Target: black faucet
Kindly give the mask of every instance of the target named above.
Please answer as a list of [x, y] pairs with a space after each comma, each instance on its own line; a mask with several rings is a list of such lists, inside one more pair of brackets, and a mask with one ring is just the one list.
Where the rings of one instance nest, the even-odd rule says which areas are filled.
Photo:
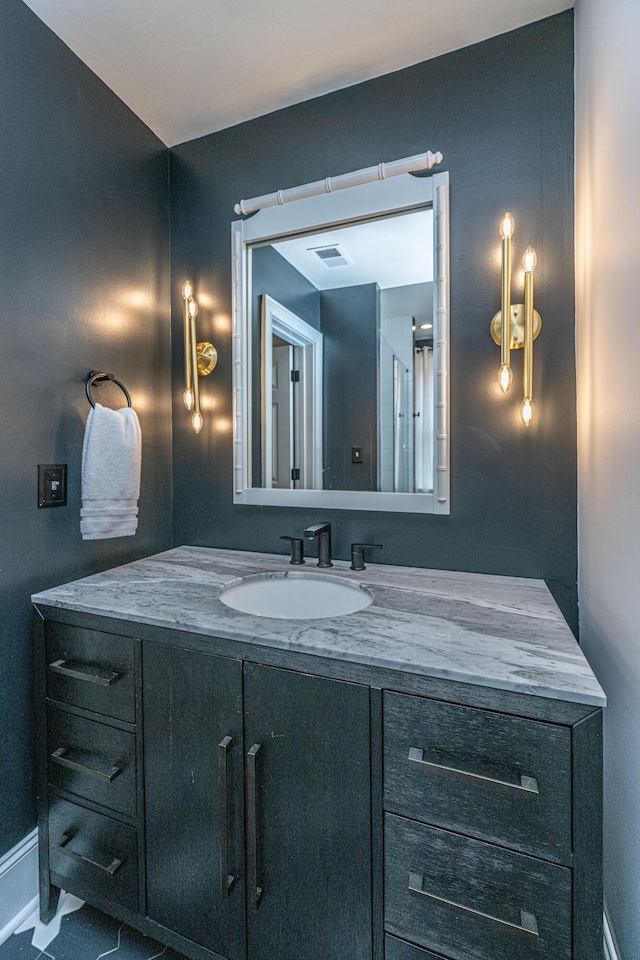
[[324, 568], [332, 567], [331, 554], [331, 527], [330, 523], [320, 523], [309, 526], [304, 532], [304, 537], [311, 540], [318, 538], [318, 562], [317, 566]]
[[304, 565], [303, 544], [303, 540], [301, 539], [290, 536], [282, 536], [279, 538], [290, 542], [290, 547], [291, 553], [290, 564], [295, 565]]
[[382, 545], [365, 543], [353, 543], [351, 546], [351, 562], [350, 569], [356, 571], [362, 571], [366, 569], [364, 558], [364, 549], [381, 548]]

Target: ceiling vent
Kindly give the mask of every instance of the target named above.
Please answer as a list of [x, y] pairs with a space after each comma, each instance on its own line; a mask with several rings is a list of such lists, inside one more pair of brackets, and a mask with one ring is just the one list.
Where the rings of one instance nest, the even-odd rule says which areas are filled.
[[339, 244], [331, 244], [331, 245], [314, 248], [308, 248], [309, 252], [318, 257], [326, 267], [330, 268], [349, 265], [353, 263]]

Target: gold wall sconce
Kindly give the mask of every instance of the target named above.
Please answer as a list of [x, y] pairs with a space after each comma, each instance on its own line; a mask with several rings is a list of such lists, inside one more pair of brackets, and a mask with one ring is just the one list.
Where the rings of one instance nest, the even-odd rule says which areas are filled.
[[533, 274], [538, 260], [533, 247], [528, 246], [523, 256], [524, 281], [524, 304], [511, 304], [511, 289], [512, 259], [511, 242], [516, 227], [512, 213], [506, 212], [501, 220], [500, 231], [502, 246], [501, 310], [493, 316], [490, 327], [491, 336], [501, 349], [501, 360], [498, 375], [498, 382], [503, 392], [508, 392], [513, 378], [511, 366], [511, 350], [524, 349], [523, 380], [523, 399], [520, 409], [522, 421], [527, 426], [531, 425], [533, 414], [532, 384], [533, 380], [533, 342], [539, 335], [542, 324], [540, 314], [534, 309]]
[[185, 383], [183, 395], [183, 401], [187, 410], [192, 411], [192, 425], [195, 432], [199, 434], [203, 424], [203, 419], [200, 407], [199, 382], [199, 377], [208, 375], [215, 369], [218, 357], [216, 348], [208, 341], [197, 342], [196, 329], [196, 319], [198, 312], [198, 306], [193, 294], [193, 283], [188, 280], [183, 284], [182, 293], [184, 306], [183, 321], [184, 343]]

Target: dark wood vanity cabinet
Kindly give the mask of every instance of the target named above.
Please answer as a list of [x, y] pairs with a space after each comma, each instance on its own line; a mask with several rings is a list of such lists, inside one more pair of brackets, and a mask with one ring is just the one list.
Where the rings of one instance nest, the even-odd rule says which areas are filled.
[[39, 696], [40, 752], [41, 906], [44, 919], [51, 913], [55, 888], [64, 887], [197, 960], [601, 960], [601, 709], [297, 654], [62, 611], [49, 611], [50, 621], [37, 617]]
[[365, 686], [149, 643], [144, 647], [143, 668], [148, 917], [231, 960], [301, 960], [368, 960], [371, 956], [371, 841], [369, 693]]

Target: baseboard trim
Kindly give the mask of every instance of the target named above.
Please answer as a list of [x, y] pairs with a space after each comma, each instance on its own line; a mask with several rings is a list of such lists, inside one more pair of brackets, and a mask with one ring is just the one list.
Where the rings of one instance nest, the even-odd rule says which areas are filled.
[[605, 909], [603, 916], [603, 928], [604, 956], [605, 960], [622, 960], [617, 950], [610, 923]]
[[0, 945], [4, 942], [37, 906], [38, 896], [38, 832], [36, 828], [0, 859]]

